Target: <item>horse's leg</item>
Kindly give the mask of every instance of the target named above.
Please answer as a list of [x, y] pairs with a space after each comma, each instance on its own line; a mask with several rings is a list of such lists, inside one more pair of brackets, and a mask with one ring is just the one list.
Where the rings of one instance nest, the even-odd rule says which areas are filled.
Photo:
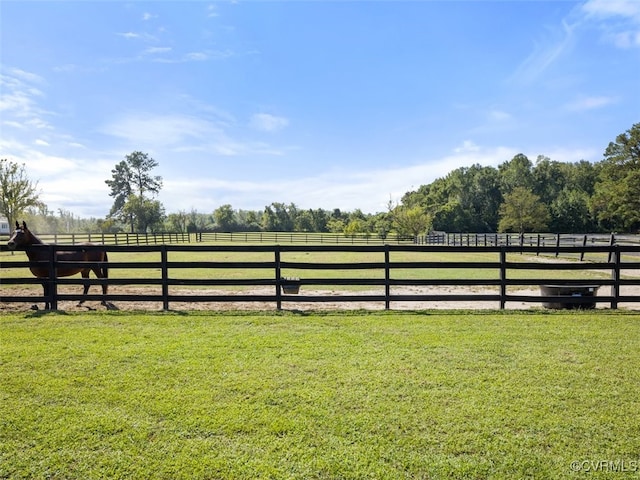
[[[106, 280], [108, 277], [108, 268], [106, 264], [101, 268], [99, 267], [95, 269], [94, 268], [94, 272], [98, 278], [106, 279], [102, 284], [103, 298], [101, 305], [106, 306], [108, 310], [117, 309], [114, 305], [106, 301], [106, 297], [108, 293], [108, 284]], [[108, 261], [107, 252], [103, 252], [102, 261], [106, 262]]]
[[[45, 298], [45, 309], [48, 309], [48, 304], [46, 299], [47, 293], [47, 283], [45, 282], [42, 283], [43, 290], [43, 294]], [[32, 310], [39, 310], [38, 304], [36, 304], [38, 303], [34, 304], [29, 308]]]
[[[89, 277], [89, 269], [86, 269], [81, 271], [82, 278], [85, 280], [83, 288], [83, 297], [86, 297], [89, 289], [90, 288]], [[82, 298], [79, 302], [77, 306], [82, 306], [85, 301], [85, 298]]]
[[[100, 279], [105, 278], [102, 267], [94, 267], [90, 269], [92, 270], [96, 278]], [[106, 283], [102, 283], [103, 298], [100, 305], [108, 306], [106, 301], [104, 297], [107, 293], [107, 288], [108, 288]], [[83, 278], [89, 278], [89, 270], [86, 270], [86, 277], [85, 276], [85, 271], [82, 272]], [[84, 294], [86, 295], [90, 285], [88, 282], [85, 286], [85, 290]]]
[[[45, 302], [44, 309], [49, 311], [50, 307], [50, 303], [48, 298], [50, 290], [50, 286], [47, 280], [42, 283], [43, 289], [43, 293], [45, 298]], [[32, 306], [33, 311], [34, 310], [38, 310], [38, 306], [37, 304]]]

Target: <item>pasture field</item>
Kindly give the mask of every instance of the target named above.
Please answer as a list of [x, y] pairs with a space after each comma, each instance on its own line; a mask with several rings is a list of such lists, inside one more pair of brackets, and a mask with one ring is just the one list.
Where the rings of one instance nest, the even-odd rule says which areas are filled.
[[11, 313], [0, 316], [0, 478], [96, 479], [100, 478], [209, 479], [272, 479], [525, 478], [638, 478], [640, 474], [640, 313], [584, 310], [565, 312], [427, 311], [423, 312], [191, 313], [165, 312]]

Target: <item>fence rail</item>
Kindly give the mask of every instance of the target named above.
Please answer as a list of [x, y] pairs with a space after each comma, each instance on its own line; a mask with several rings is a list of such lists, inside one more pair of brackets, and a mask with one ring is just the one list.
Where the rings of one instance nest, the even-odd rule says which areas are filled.
[[[106, 282], [111, 286], [145, 286], [145, 292], [88, 296], [87, 300], [158, 302], [167, 310], [176, 302], [260, 302], [272, 304], [279, 310], [287, 303], [357, 302], [378, 303], [388, 309], [397, 302], [488, 301], [503, 310], [509, 302], [545, 303], [554, 302], [577, 306], [604, 303], [615, 309], [622, 303], [639, 303], [640, 296], [622, 290], [640, 285], [640, 277], [633, 274], [640, 269], [640, 262], [636, 261], [640, 246], [605, 245], [577, 247], [571, 246], [478, 246], [387, 245], [152, 245], [135, 247], [110, 245], [95, 247], [47, 245], [36, 248], [49, 249], [49, 258], [55, 259], [55, 251], [85, 248], [101, 248], [107, 251], [131, 254], [152, 253], [158, 255], [155, 261], [109, 262], [108, 269], [128, 273], [108, 279], [91, 279], [88, 284], [99, 285]], [[42, 279], [16, 277], [16, 269], [26, 270], [32, 263], [25, 261], [3, 261], [0, 270], [0, 302], [49, 302], [56, 309], [59, 301], [79, 301], [82, 297], [81, 293], [61, 293], [57, 287], [67, 285], [84, 285], [87, 281], [80, 278], [53, 278], [44, 280], [50, 285], [48, 297], [19, 294], [20, 286], [42, 283]], [[553, 296], [523, 295], [512, 289], [527, 286], [540, 286], [558, 283], [567, 286], [597, 285], [610, 288], [610, 294], [591, 297], [572, 294]], [[432, 287], [437, 286], [472, 286], [493, 288], [495, 292], [448, 294], [423, 292], [408, 293], [399, 287]], [[420, 254], [459, 254], [464, 257], [471, 252], [493, 253], [496, 261], [433, 261], [434, 255], [422, 259]], [[556, 254], [588, 255], [596, 261], [559, 260], [552, 264], [529, 261], [517, 254]], [[213, 293], [203, 290], [185, 291], [185, 287], [236, 287], [240, 289], [257, 286], [274, 288], [270, 293], [222, 292]], [[362, 288], [378, 288], [374, 294], [350, 290], [346, 294], [322, 293], [305, 294], [304, 289], [311, 286]], [[483, 271], [481, 278], [474, 274], [467, 278], [443, 278], [441, 272], [464, 268], [475, 273]], [[355, 261], [336, 262], [333, 254], [353, 252]], [[559, 281], [548, 274], [571, 270], [572, 279]], [[524, 270], [542, 272], [538, 278], [518, 278], [517, 272]], [[78, 264], [52, 260], [54, 265], [44, 262], [53, 271], [58, 267]], [[289, 283], [301, 287], [301, 294], [287, 294]], [[318, 254], [327, 260], [306, 261], [305, 254]], [[242, 253], [248, 259], [240, 261], [227, 259], [234, 253]], [[593, 271], [605, 272], [604, 277], [593, 279]], [[186, 271], [196, 269], [200, 276], [184, 275]], [[249, 277], [243, 278], [239, 273], [244, 270], [252, 270]], [[135, 269], [145, 269], [140, 275], [132, 274]], [[200, 258], [186, 261], [175, 258]], [[262, 258], [249, 260], [258, 253]], [[83, 263], [97, 266], [105, 263]]]

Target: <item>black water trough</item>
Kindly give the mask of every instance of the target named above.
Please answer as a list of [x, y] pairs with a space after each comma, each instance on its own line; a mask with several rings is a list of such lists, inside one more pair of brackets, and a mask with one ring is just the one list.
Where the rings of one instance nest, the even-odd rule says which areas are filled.
[[541, 304], [548, 309], [594, 309], [596, 305], [595, 301], [591, 302], [579, 300], [583, 297], [593, 297], [596, 295], [600, 285], [580, 285], [557, 284], [553, 285], [540, 285], [541, 295], [545, 297], [570, 297], [577, 300], [565, 299], [558, 299], [558, 301], [548, 301]]
[[298, 294], [300, 287], [300, 279], [296, 278], [281, 278], [281, 285], [283, 293], [288, 294]]

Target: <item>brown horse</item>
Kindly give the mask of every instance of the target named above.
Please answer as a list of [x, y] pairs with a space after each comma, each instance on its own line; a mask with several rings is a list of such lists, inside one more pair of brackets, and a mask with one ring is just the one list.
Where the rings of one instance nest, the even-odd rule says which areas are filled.
[[[49, 254], [47, 249], [36, 247], [45, 244], [28, 229], [24, 220], [21, 227], [16, 221], [16, 229], [6, 245], [12, 250], [24, 250], [30, 261], [35, 263], [29, 269], [36, 278], [49, 278], [49, 266], [45, 263], [38, 262], [48, 262]], [[105, 250], [91, 249], [72, 251], [56, 251], [56, 262], [108, 262], [107, 255]], [[95, 265], [85, 266], [64, 266], [58, 265], [55, 274], [56, 278], [70, 276], [81, 273], [83, 279], [89, 279], [89, 272], [93, 271], [97, 278], [108, 278], [108, 270], [106, 265], [100, 266]], [[49, 296], [49, 282], [44, 281], [43, 285], [45, 298]], [[87, 295], [90, 285], [87, 281], [84, 285], [83, 297]], [[106, 281], [102, 286], [103, 295], [107, 295], [108, 287]], [[101, 304], [108, 308], [112, 306], [103, 299]], [[50, 304], [46, 300], [45, 309], [50, 309]], [[78, 306], [83, 305], [85, 298], [79, 302]], [[90, 243], [82, 243], [88, 246], [95, 245]], [[32, 308], [37, 309], [37, 305]]]

